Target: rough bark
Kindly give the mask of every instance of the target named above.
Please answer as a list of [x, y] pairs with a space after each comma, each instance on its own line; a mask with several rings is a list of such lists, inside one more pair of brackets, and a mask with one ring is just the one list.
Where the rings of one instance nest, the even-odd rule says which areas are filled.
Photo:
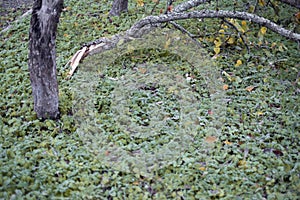
[[37, 114], [37, 117], [45, 119], [47, 118], [56, 119], [59, 115], [59, 111], [58, 104], [59, 106], [58, 93], [58, 86], [56, 74], [56, 54], [55, 43], [57, 27], [59, 21], [59, 17], [63, 6], [63, 0], [34, 0], [30, 25], [29, 42], [29, 65], [30, 77], [34, 102], [34, 109]]
[[119, 16], [121, 12], [127, 12], [128, 8], [128, 0], [114, 0], [112, 7], [109, 13], [109, 15], [114, 16]]

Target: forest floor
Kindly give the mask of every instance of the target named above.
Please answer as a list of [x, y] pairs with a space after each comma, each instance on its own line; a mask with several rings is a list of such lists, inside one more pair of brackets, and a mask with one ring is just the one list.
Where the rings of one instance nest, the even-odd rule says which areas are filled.
[[[20, 1], [1, 1], [1, 27], [12, 26], [0, 35], [0, 199], [292, 199], [299, 199], [300, 177], [300, 108], [300, 83], [297, 75], [300, 70], [299, 45], [249, 21], [231, 20], [232, 24], [244, 30], [245, 44], [240, 37], [240, 33], [219, 19], [185, 20], [177, 22], [198, 37], [205, 53], [188, 45], [187, 40], [171, 25], [158, 35], [128, 44], [118, 44], [118, 49], [110, 52], [87, 57], [78, 67], [71, 79], [67, 77], [70, 68], [66, 64], [82, 45], [102, 37], [108, 37], [126, 30], [135, 22], [151, 13], [158, 15], [165, 7], [164, 2], [148, 1], [143, 5], [129, 0], [129, 11], [118, 17], [108, 17], [112, 0], [91, 0], [87, 1], [65, 0], [65, 8], [61, 15], [56, 41], [56, 56], [61, 118], [57, 120], [38, 120], [33, 109], [33, 100], [28, 68], [28, 46], [30, 15], [22, 17], [16, 24], [15, 20], [30, 8], [28, 1], [20, 6]], [[257, 12], [267, 18], [288, 21], [286, 28], [293, 29], [298, 25], [289, 20], [299, 10], [280, 4], [280, 15], [276, 16], [272, 7], [258, 5]], [[247, 7], [249, 1], [236, 0], [234, 4], [226, 0], [219, 0], [219, 5], [230, 11], [236, 5], [241, 10]], [[214, 10], [216, 5], [212, 2], [207, 7]], [[171, 49], [175, 40], [180, 44]], [[178, 35], [170, 37], [173, 33]]]
[[10, 25], [10, 23], [27, 11], [31, 8], [33, 0], [0, 0], [0, 28], [2, 29]]

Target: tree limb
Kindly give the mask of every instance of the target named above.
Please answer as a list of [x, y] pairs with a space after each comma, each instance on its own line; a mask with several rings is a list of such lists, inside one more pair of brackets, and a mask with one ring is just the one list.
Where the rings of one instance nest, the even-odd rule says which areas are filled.
[[300, 34], [295, 33], [282, 27], [271, 21], [263, 17], [245, 12], [237, 12], [227, 11], [219, 10], [221, 11], [210, 10], [206, 10], [188, 12], [182, 13], [170, 13], [165, 15], [153, 16], [149, 16], [142, 19], [136, 23], [127, 31], [129, 35], [134, 36], [138, 31], [138, 30], [147, 25], [151, 25], [161, 23], [166, 23], [164, 22], [179, 20], [195, 18], [232, 18], [254, 22], [262, 26], [264, 26], [277, 33], [287, 38], [295, 41], [300, 43]]
[[[149, 16], [142, 19], [137, 22], [129, 29], [125, 32], [114, 35], [109, 38], [101, 38], [95, 41], [85, 44], [86, 50], [83, 57], [91, 54], [100, 53], [104, 51], [109, 50], [115, 47], [120, 43], [125, 43], [137, 38], [141, 37], [157, 27], [162, 23], [170, 22], [172, 21], [196, 18], [200, 19], [201, 18], [232, 18], [254, 22], [260, 25], [268, 28], [272, 31], [287, 38], [300, 43], [300, 34], [295, 33], [282, 27], [267, 19], [254, 14], [252, 14], [245, 12], [237, 12], [227, 11], [219, 10], [221, 11], [209, 10], [204, 10], [180, 13], [176, 12], [172, 12], [167, 14], [163, 14], [158, 16]], [[190, 8], [190, 4], [186, 4], [187, 6], [181, 9], [186, 9]], [[192, 0], [188, 2], [200, 2], [200, 0]], [[73, 69], [77, 67], [77, 66], [72, 66]]]

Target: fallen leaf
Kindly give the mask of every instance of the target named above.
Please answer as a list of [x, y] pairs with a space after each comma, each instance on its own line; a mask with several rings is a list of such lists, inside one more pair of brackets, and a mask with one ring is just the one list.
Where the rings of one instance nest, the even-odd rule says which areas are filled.
[[147, 69], [145, 68], [138, 68], [138, 71], [143, 74], [145, 74], [147, 71]]
[[230, 37], [227, 41], [228, 44], [234, 44], [235, 43], [235, 39], [232, 37]]
[[144, 1], [142, 0], [137, 0], [137, 2], [138, 6], [143, 7], [144, 5]]
[[110, 152], [111, 151], [105, 151], [105, 156], [109, 156]]
[[219, 37], [214, 40], [215, 47], [220, 47], [222, 44], [222, 42], [220, 38]]
[[242, 26], [247, 26], [247, 21], [243, 20], [242, 22]]
[[225, 142], [224, 140], [224, 144], [229, 145], [233, 144], [231, 143], [233, 142], [229, 142], [227, 139]]
[[228, 90], [229, 86], [226, 84], [223, 85], [223, 90]]
[[240, 160], [238, 163], [239, 166], [245, 166], [247, 162], [244, 160]]
[[139, 185], [139, 183], [140, 182], [137, 181], [133, 182], [133, 185]]
[[220, 33], [224, 34], [225, 32], [225, 30], [224, 29], [220, 29], [219, 32]]
[[245, 89], [249, 92], [250, 92], [256, 87], [252, 86], [249, 86]]
[[241, 65], [242, 65], [242, 61], [241, 60], [237, 60], [235, 66], [237, 67]]
[[266, 4], [264, 0], [259, 0], [259, 5], [261, 6], [265, 6]]
[[222, 74], [226, 76], [226, 78], [230, 81], [232, 81], [232, 78], [231, 77], [227, 72], [223, 71]]
[[171, 42], [171, 41], [170, 37], [166, 42], [164, 46], [165, 49], [168, 49], [169, 46]]
[[169, 11], [167, 12], [172, 12], [173, 6], [171, 5], [169, 6], [168, 6], [167, 10]]
[[215, 54], [219, 54], [220, 52], [220, 48], [219, 47], [215, 47], [214, 50]]
[[205, 142], [210, 143], [210, 144], [216, 142], [218, 140], [217, 137], [213, 136], [208, 136], [205, 138]]
[[199, 167], [199, 170], [204, 171], [207, 169], [204, 167]]
[[260, 31], [262, 34], [263, 35], [266, 33], [267, 29], [266, 27], [261, 27]]
[[256, 111], [256, 115], [260, 116], [264, 114], [262, 111], [258, 111], [257, 113]]
[[281, 156], [283, 156], [283, 152], [277, 149], [273, 149], [273, 153], [278, 157]]

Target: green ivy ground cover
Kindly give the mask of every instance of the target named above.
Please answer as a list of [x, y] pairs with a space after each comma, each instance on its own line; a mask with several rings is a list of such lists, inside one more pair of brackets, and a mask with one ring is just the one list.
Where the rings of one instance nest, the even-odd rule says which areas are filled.
[[[112, 3], [94, 0], [80, 1], [66, 0], [65, 10], [62, 14], [57, 39], [57, 60], [60, 91], [60, 109], [63, 117], [57, 121], [47, 120], [43, 122], [39, 121], [34, 114], [27, 62], [27, 48], [29, 24], [29, 16], [23, 19], [9, 30], [1, 35], [0, 84], [0, 199], [177, 199], [296, 199], [300, 196], [299, 133], [299, 79], [298, 74], [300, 69], [299, 49], [296, 44], [268, 31], [263, 37], [259, 37], [260, 27], [248, 24], [247, 43], [250, 49], [251, 60], [244, 44], [238, 40], [238, 34], [232, 29], [224, 27], [219, 20], [205, 20], [205, 24], [194, 21], [181, 22], [182, 26], [192, 27], [193, 33], [200, 35], [200, 41], [215, 64], [224, 95], [225, 105], [222, 107], [226, 114], [218, 126], [219, 133], [209, 132], [205, 128], [212, 120], [212, 110], [211, 91], [200, 68], [195, 68], [188, 62], [175, 55], [160, 49], [150, 48], [140, 52], [133, 51], [118, 58], [112, 65], [102, 66], [97, 56], [88, 58], [79, 68], [77, 74], [70, 80], [66, 79], [67, 68], [66, 63], [82, 44], [103, 36], [107, 36], [126, 30], [136, 21], [150, 13], [155, 3], [145, 1], [145, 6], [141, 7], [135, 2], [130, 2], [129, 13], [108, 19], [107, 15]], [[129, 165], [112, 166], [113, 159], [108, 162], [103, 157], [111, 158], [112, 151], [105, 151], [102, 155], [93, 147], [87, 145], [88, 141], [82, 139], [82, 135], [94, 131], [89, 129], [85, 130], [77, 122], [75, 100], [78, 94], [74, 89], [81, 80], [82, 67], [99, 65], [98, 78], [92, 98], [96, 119], [87, 119], [96, 124], [98, 129], [92, 139], [98, 138], [127, 152], [135, 154], [139, 151], [157, 151], [174, 139], [172, 132], [176, 132], [180, 123], [180, 101], [176, 95], [179, 89], [192, 88], [187, 98], [193, 94], [197, 100], [199, 118], [193, 121], [195, 128], [191, 131], [184, 149], [174, 160], [169, 160], [160, 167], [146, 166], [147, 173]], [[131, 131], [121, 128], [128, 123], [141, 127], [160, 127], [160, 134], [149, 137], [134, 137]], [[234, 36], [234, 42], [223, 42], [219, 56], [214, 56], [215, 38], [223, 39], [220, 28]], [[164, 130], [157, 120], [157, 126], [151, 124], [151, 113], [158, 113], [153, 105], [158, 106], [167, 114], [161, 115], [168, 124]], [[128, 93], [132, 90], [131, 97], [125, 106], [117, 107], [115, 100], [126, 101], [120, 94], [123, 90]], [[279, 17], [287, 20], [294, 11], [282, 5]], [[193, 81], [174, 87], [163, 82], [174, 79]], [[265, 15], [272, 15], [274, 11], [263, 8]], [[163, 6], [161, 2], [154, 12], [159, 13]], [[105, 137], [97, 135], [100, 128]], [[294, 28], [294, 23], [288, 23], [289, 28]], [[205, 36], [202, 30], [211, 34]], [[149, 82], [147, 76], [153, 77]], [[123, 108], [119, 110], [111, 108]]]

